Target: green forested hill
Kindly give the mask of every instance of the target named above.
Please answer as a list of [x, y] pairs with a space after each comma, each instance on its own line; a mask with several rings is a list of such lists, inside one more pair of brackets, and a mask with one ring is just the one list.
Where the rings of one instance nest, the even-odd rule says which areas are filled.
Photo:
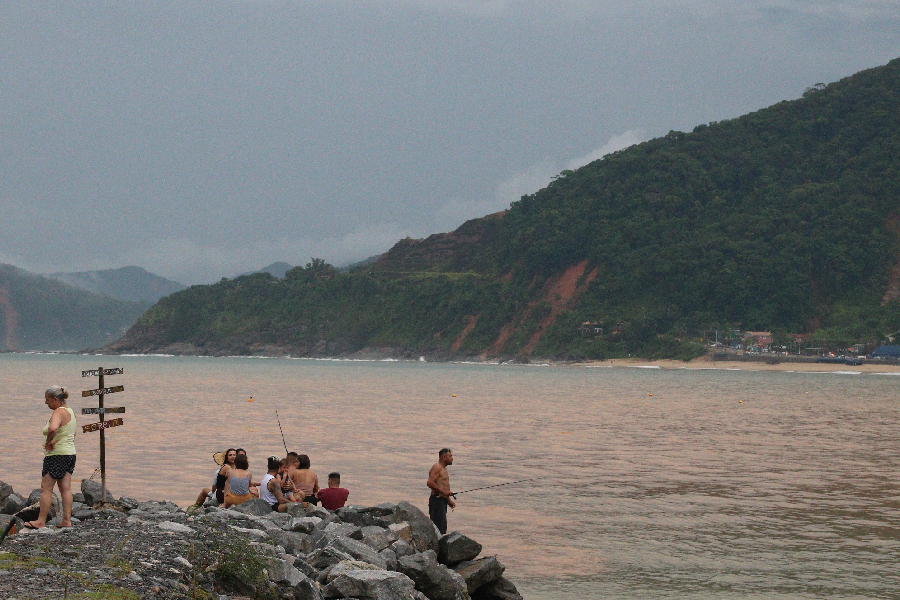
[[[289, 272], [283, 280], [257, 275], [190, 289], [162, 300], [113, 348], [146, 351], [177, 345], [199, 352], [259, 352], [266, 348], [311, 355], [349, 353], [366, 346], [404, 348], [413, 353], [600, 357], [627, 354], [688, 356], [697, 350], [687, 342], [711, 328], [771, 329], [778, 334], [813, 332], [826, 344], [878, 341], [900, 329], [900, 314], [896, 298], [900, 279], [891, 273], [898, 261], [898, 219], [900, 203], [900, 59], [826, 86], [815, 85], [798, 98], [735, 119], [696, 127], [620, 151], [572, 172], [566, 170], [546, 188], [515, 203], [504, 213], [470, 221], [453, 233], [400, 242], [377, 262], [344, 275], [317, 261]], [[604, 335], [585, 338], [577, 330], [583, 321], [603, 323]]]
[[9, 265], [0, 264], [0, 351], [26, 350], [75, 351], [96, 347], [118, 338], [134, 323], [146, 308], [147, 304], [120, 300], [98, 295]]

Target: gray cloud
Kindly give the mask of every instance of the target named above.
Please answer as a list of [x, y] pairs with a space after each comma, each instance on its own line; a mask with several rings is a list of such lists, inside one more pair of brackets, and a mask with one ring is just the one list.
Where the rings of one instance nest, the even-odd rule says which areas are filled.
[[175, 3], [2, 3], [0, 18], [0, 260], [38, 271], [79, 270], [136, 264], [186, 283], [209, 282], [279, 260], [303, 265], [313, 255], [341, 265], [381, 252], [402, 236], [423, 237], [508, 206], [509, 202], [546, 184], [558, 171], [600, 156], [606, 143], [629, 131], [636, 141], [738, 115], [799, 94], [811, 83], [832, 81], [896, 57], [900, 43], [897, 2], [780, 1], [733, 3], [707, 1], [563, 2], [398, 0], [391, 2], [190, 2]]

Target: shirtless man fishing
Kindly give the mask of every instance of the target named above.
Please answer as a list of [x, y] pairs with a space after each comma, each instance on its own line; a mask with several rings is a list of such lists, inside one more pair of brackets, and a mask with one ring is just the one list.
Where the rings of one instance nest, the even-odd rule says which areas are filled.
[[439, 461], [432, 466], [430, 470], [427, 485], [431, 490], [429, 501], [429, 516], [442, 535], [446, 534], [447, 526], [447, 509], [449, 505], [452, 509], [455, 505], [450, 488], [447, 466], [452, 465], [453, 461], [452, 451], [448, 448], [444, 448], [439, 451]]

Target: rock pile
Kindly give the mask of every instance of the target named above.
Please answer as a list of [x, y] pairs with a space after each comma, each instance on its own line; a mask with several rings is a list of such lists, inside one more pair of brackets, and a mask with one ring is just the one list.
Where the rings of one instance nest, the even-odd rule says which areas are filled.
[[17, 533], [6, 538], [0, 547], [0, 597], [19, 600], [71, 596], [86, 592], [120, 592], [116, 598], [260, 598], [310, 600], [353, 598], [363, 600], [521, 600], [515, 586], [503, 576], [504, 566], [494, 557], [480, 557], [482, 546], [458, 531], [441, 537], [427, 516], [409, 502], [363, 507], [348, 506], [332, 512], [320, 507], [291, 505], [287, 513], [272, 512], [265, 502], [255, 499], [228, 510], [213, 506], [185, 510], [170, 502], [152, 501], [142, 502], [124, 497], [115, 502], [108, 493], [105, 503], [100, 503], [100, 485], [84, 480], [73, 509], [73, 528], [52, 527], [59, 519], [52, 515], [49, 527], [35, 531], [22, 529], [23, 522], [36, 517], [36, 505], [0, 481], [0, 532], [13, 520], [17, 521]]

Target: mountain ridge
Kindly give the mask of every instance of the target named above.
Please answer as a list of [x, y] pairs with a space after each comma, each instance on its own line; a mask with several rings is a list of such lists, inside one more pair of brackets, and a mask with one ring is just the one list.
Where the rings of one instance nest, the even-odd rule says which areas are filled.
[[[621, 150], [573, 171], [564, 171], [546, 187], [515, 202], [505, 211], [468, 221], [452, 232], [401, 241], [374, 262], [342, 274], [320, 261], [288, 271], [283, 280], [254, 276], [176, 294], [154, 306], [128, 334], [107, 349], [159, 349], [158, 343], [188, 345], [197, 353], [280, 351], [305, 355], [346, 355], [367, 347], [393, 348], [399, 355], [602, 357], [631, 355], [688, 357], [703, 351], [699, 344], [704, 328], [771, 330], [782, 340], [790, 332], [814, 332], [820, 342], [837, 347], [858, 340], [883, 340], [900, 329], [900, 305], [886, 296], [900, 249], [895, 223], [900, 209], [900, 59], [827, 85], [811, 88], [798, 100], [784, 101], [741, 117], [695, 127], [692, 132], [676, 132]], [[603, 333], [584, 335], [583, 323], [594, 323]]]

